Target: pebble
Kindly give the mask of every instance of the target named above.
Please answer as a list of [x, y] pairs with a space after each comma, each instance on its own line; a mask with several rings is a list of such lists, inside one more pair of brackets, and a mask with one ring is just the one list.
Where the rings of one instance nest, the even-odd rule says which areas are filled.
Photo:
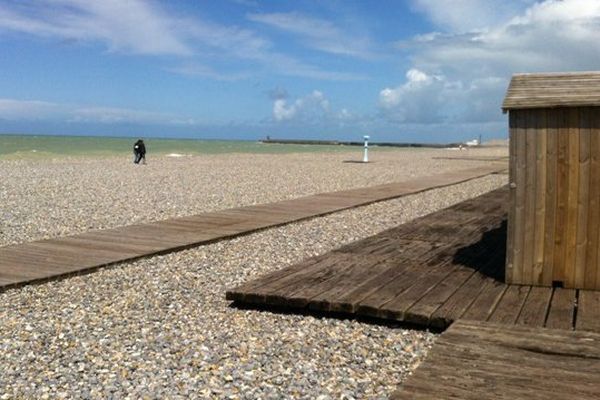
[[[0, 398], [112, 398], [333, 399], [385, 398], [424, 358], [437, 337], [430, 332], [404, 329], [398, 326], [368, 324], [353, 320], [276, 313], [232, 308], [224, 297], [225, 290], [254, 278], [426, 214], [506, 184], [506, 175], [495, 175], [452, 186], [345, 211], [183, 251], [120, 264], [86, 275], [0, 292]], [[102, 160], [0, 161], [8, 179], [0, 182], [0, 215], [11, 214], [12, 222], [2, 226], [3, 245], [95, 228], [114, 226], [243, 205], [272, 201], [319, 192], [389, 182], [442, 171], [477, 166], [475, 161], [432, 160], [440, 151], [384, 151], [380, 161], [367, 165], [341, 164], [352, 154], [210, 156], [181, 159], [149, 160], [148, 166], [135, 166], [115, 161], [103, 165]], [[159, 192], [129, 188], [135, 179], [149, 179], [146, 189], [162, 181]], [[30, 189], [20, 179], [33, 179]], [[89, 186], [79, 186], [84, 179]]]

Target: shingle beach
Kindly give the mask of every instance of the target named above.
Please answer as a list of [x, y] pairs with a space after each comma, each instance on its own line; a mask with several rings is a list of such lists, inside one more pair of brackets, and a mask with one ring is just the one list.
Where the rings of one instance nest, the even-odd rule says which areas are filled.
[[[507, 175], [493, 175], [460, 184], [341, 212], [187, 250], [120, 264], [86, 275], [0, 292], [0, 399], [27, 398], [161, 399], [194, 398], [271, 399], [291, 398], [326, 399], [385, 398], [425, 357], [436, 336], [432, 333], [350, 320], [236, 309], [225, 300], [225, 290], [270, 271], [276, 270], [491, 190], [507, 183]], [[372, 151], [370, 164], [344, 162], [361, 159], [358, 153], [238, 154], [172, 157], [149, 155], [147, 165], [132, 165], [130, 158], [71, 158], [32, 160], [0, 160], [0, 246], [65, 235], [228, 208], [276, 201], [322, 192], [369, 186], [484, 165], [486, 161], [436, 159], [432, 157], [507, 155], [506, 147], [458, 151], [421, 149]]]

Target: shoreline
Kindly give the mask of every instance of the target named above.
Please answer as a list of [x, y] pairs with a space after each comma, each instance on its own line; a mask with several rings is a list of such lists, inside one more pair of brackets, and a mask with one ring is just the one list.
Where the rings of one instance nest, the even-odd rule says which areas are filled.
[[[149, 156], [158, 156], [174, 153], [188, 155], [231, 154], [276, 154], [361, 152], [362, 142], [312, 141], [235, 141], [214, 140], [145, 138]], [[134, 138], [110, 137], [41, 136], [37, 135], [25, 136], [0, 135], [0, 160], [27, 159], [50, 159], [66, 157], [94, 157], [127, 156], [131, 154]], [[423, 144], [379, 143], [371, 143], [371, 152], [404, 151], [430, 150], [435, 147], [442, 148], [447, 145]], [[486, 149], [486, 147], [474, 148], [474, 150]]]

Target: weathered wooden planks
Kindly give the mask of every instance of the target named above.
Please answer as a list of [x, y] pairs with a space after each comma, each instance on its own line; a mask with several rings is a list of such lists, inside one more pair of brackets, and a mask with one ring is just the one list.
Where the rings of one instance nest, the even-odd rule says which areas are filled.
[[395, 399], [466, 399], [480, 400], [485, 399], [599, 399], [600, 383], [597, 378], [600, 373], [600, 334], [581, 331], [570, 331], [502, 325], [478, 322], [458, 321], [438, 338], [428, 357], [390, 398]]
[[579, 330], [600, 331], [600, 291], [580, 291], [578, 301], [578, 311], [576, 324], [576, 328]]
[[600, 106], [600, 94], [597, 89], [600, 84], [600, 72], [578, 72], [576, 73], [554, 73], [532, 74], [517, 74], [513, 75], [502, 106], [503, 111], [519, 109], [557, 107]]
[[545, 326], [548, 328], [572, 330], [573, 328], [573, 322], [575, 315], [577, 290], [571, 289], [555, 288], [553, 291]]
[[[575, 328], [577, 296], [584, 292], [560, 288], [508, 285], [504, 283], [506, 216], [508, 189], [504, 188], [415, 220], [366, 239], [346, 245], [327, 254], [299, 263], [270, 275], [228, 291], [226, 295], [229, 300], [249, 304], [343, 312], [364, 316], [395, 320], [442, 329], [459, 319], [497, 322], [510, 325], [545, 326], [571, 330]], [[589, 297], [586, 314], [578, 313], [577, 328], [596, 329], [593, 297]]]
[[513, 192], [510, 199], [508, 235], [509, 247], [506, 266], [508, 283], [592, 289], [600, 289], [598, 255], [600, 215], [600, 169], [598, 160], [600, 156], [600, 107], [575, 107], [511, 109], [509, 126], [511, 139], [509, 175]]
[[144, 224], [99, 231], [93, 231], [68, 237], [45, 240], [0, 248], [0, 289], [31, 282], [40, 281], [96, 268], [124, 261], [183, 249], [209, 242], [252, 232], [257, 230], [280, 225], [341, 210], [461, 182], [505, 170], [503, 163], [450, 172], [437, 175], [365, 188], [319, 194], [275, 203], [238, 208]]

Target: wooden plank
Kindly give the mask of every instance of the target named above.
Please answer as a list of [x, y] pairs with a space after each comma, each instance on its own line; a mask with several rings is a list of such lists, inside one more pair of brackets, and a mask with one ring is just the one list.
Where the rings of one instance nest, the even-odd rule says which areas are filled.
[[26, 267], [14, 268], [14, 266], [21, 266], [17, 263], [11, 263], [12, 260], [8, 260], [12, 268], [7, 268], [2, 270], [0, 275], [13, 282], [17, 282], [21, 279], [22, 280], [29, 280], [42, 278], [48, 274], [48, 270], [53, 271], [56, 269], [50, 269], [46, 267], [38, 267], [37, 265], [27, 264], [26, 263]]
[[369, 256], [364, 259], [357, 260], [356, 256], [351, 256], [352, 263], [340, 273], [330, 280], [319, 285], [310, 285], [304, 286], [302, 290], [298, 291], [286, 297], [288, 301], [304, 302], [310, 309], [322, 311], [353, 312], [358, 304], [360, 299], [356, 297], [356, 289], [357, 283], [369, 280], [374, 276], [380, 276], [383, 274], [392, 274], [396, 276], [403, 270], [396, 265], [390, 266], [390, 262], [380, 259], [373, 259]]
[[451, 244], [447, 244], [400, 238], [392, 238], [379, 234], [372, 237], [346, 245], [333, 251], [344, 253], [359, 254], [365, 256], [383, 258], [390, 262], [401, 264], [414, 262], [425, 266], [436, 263], [430, 259], [443, 258], [453, 248]]
[[299, 302], [292, 300], [295, 293], [304, 288], [316, 287], [320, 284], [343, 274], [344, 271], [351, 266], [351, 256], [339, 253], [333, 253], [328, 257], [324, 258], [319, 262], [293, 275], [289, 275], [256, 289], [256, 293], [265, 297], [265, 304], [280, 306], [296, 307], [304, 307], [307, 303], [303, 300], [302, 304], [298, 304]]
[[532, 277], [531, 284], [538, 285], [543, 283], [544, 256], [546, 209], [546, 197], [547, 149], [547, 130], [546, 109], [534, 110], [536, 143], [535, 156], [536, 156], [535, 179], [534, 224], [533, 254], [532, 265]]
[[163, 247], [156, 244], [150, 244], [139, 240], [131, 239], [127, 236], [123, 237], [118, 237], [102, 235], [85, 234], [74, 237], [61, 239], [59, 243], [68, 243], [80, 248], [92, 250], [106, 250], [118, 252], [138, 254], [145, 254], [159, 250]]
[[[437, 310], [445, 306], [449, 299], [468, 283], [473, 281], [472, 277], [482, 276], [482, 273], [490, 273], [491, 265], [494, 268], [501, 268], [502, 264], [497, 262], [497, 255], [505, 253], [499, 248], [492, 248], [482, 254], [476, 254], [472, 259], [459, 264], [458, 270], [445, 279], [431, 291], [424, 296], [405, 312], [405, 321], [421, 325], [433, 325], [433, 316]], [[470, 294], [473, 298], [478, 294], [480, 287], [472, 288]], [[437, 324], [441, 318], [437, 317]], [[455, 308], [447, 311], [455, 311]], [[449, 315], [445, 312], [444, 317]]]
[[336, 255], [328, 254], [327, 256], [323, 256], [312, 258], [305, 262], [295, 265], [280, 272], [275, 272], [257, 280], [244, 285], [232, 291], [235, 295], [230, 296], [232, 300], [242, 301], [248, 303], [254, 303], [267, 304], [267, 296], [271, 295], [271, 304], [279, 301], [279, 297], [274, 297], [273, 293], [277, 292], [305, 279], [318, 279], [326, 274], [331, 273], [339, 259]]
[[410, 287], [380, 307], [378, 315], [383, 316], [388, 319], [403, 321], [407, 320], [407, 310], [432, 290], [433, 290], [452, 274], [457, 273], [460, 268], [452, 263], [445, 263], [443, 266], [426, 275], [421, 279], [417, 281]]
[[48, 275], [60, 273], [64, 268], [64, 262], [62, 261], [51, 260], [47, 261], [45, 257], [25, 255], [20, 257], [14, 254], [10, 254], [9, 257], [2, 257], [2, 263], [3, 267], [1, 273], [14, 277], [20, 275], [25, 280], [33, 276], [40, 277]]
[[569, 174], [568, 155], [569, 137], [568, 122], [569, 124], [568, 112], [563, 109], [557, 109], [558, 137], [557, 160], [557, 184], [556, 191], [557, 195], [556, 212], [556, 218], [554, 238], [553, 280], [559, 282], [565, 282], [566, 276], [565, 263], [567, 240], [567, 209], [569, 193]]
[[546, 328], [561, 329], [569, 330], [573, 329], [573, 323], [576, 300], [576, 291], [572, 289], [554, 288], [551, 302], [545, 326]]
[[525, 187], [524, 199], [525, 203], [523, 218], [524, 230], [522, 254], [523, 252], [522, 277], [521, 283], [526, 284], [533, 284], [534, 248], [534, 244], [536, 225], [536, 217], [535, 213], [536, 209], [536, 167], [537, 135], [536, 110], [526, 110], [526, 130], [525, 134], [526, 138]]
[[21, 275], [14, 275], [7, 272], [0, 272], [0, 285], [10, 287], [21, 281], [26, 278]]
[[457, 268], [453, 273], [444, 279], [436, 286], [434, 290], [428, 292], [404, 312], [404, 321], [426, 326], [430, 325], [432, 314], [450, 298], [463, 284], [478, 271], [468, 268]]
[[86, 233], [84, 237], [90, 238], [95, 240], [102, 241], [109, 243], [125, 243], [134, 246], [139, 246], [149, 250], [153, 250], [158, 247], [167, 247], [177, 245], [177, 242], [167, 242], [163, 239], [158, 237], [141, 237], [131, 232], [127, 233], [122, 232], [117, 233], [113, 231], [100, 231], [96, 232], [92, 232]]
[[548, 286], [552, 286], [555, 255], [555, 236], [557, 212], [557, 169], [558, 127], [558, 113], [554, 110], [547, 110], [546, 115], [547, 130], [546, 128], [547, 141], [546, 174], [546, 194], [545, 217], [544, 252], [543, 259], [544, 265], [542, 275], [542, 284]]
[[600, 203], [598, 200], [600, 197], [600, 114], [595, 108], [592, 117], [592, 128], [590, 142], [591, 147], [590, 176], [590, 187], [588, 231], [588, 237], [589, 243], [586, 255], [586, 288], [600, 290], [600, 224]]
[[[19, 268], [28, 269], [22, 276], [45, 274], [46, 278], [60, 276], [64, 273], [93, 268], [162, 252], [175, 251], [221, 239], [324, 214], [348, 208], [402, 196], [407, 194], [450, 185], [490, 174], [505, 169], [500, 163], [492, 165], [449, 172], [430, 177], [415, 178], [404, 182], [376, 186], [372, 188], [352, 189], [350, 194], [343, 191], [333, 192], [273, 203], [225, 210], [145, 224], [139, 224], [100, 231], [96, 230], [79, 235], [0, 248], [0, 273], [11, 271]], [[243, 294], [232, 292], [229, 296], [236, 299]], [[6, 280], [14, 284], [14, 277]]]
[[[272, 282], [275, 282], [284, 277], [299, 273], [309, 268], [325, 259], [329, 255], [321, 255], [307, 259], [300, 263], [294, 264], [286, 268], [274, 271], [248, 282], [242, 284], [235, 288], [226, 291], [226, 299], [229, 300], [243, 302], [253, 302], [254, 294], [256, 290]], [[265, 297], [264, 295], [254, 301], [264, 302]]]
[[[148, 239], [148, 243], [155, 242], [156, 244], [156, 239], [160, 239], [164, 243], [173, 247], [179, 247], [191, 243], [200, 236], [197, 232], [190, 232], [187, 230], [178, 229], [172, 226], [168, 226], [161, 221], [155, 223], [144, 225], [116, 228], [113, 232], [116, 237], [132, 237], [138, 240]], [[217, 228], [208, 228], [204, 233], [213, 230]]]
[[[421, 223], [419, 228], [406, 232], [403, 237], [410, 240], [425, 241], [443, 244], [455, 244], [458, 237], [463, 245], [469, 243], [478, 241], [485, 226], [479, 226], [472, 224], [468, 221], [463, 221], [453, 218], [451, 213], [439, 214], [439, 221], [430, 220], [426, 223]], [[493, 217], [484, 217], [482, 224], [490, 225], [489, 223], [498, 221], [499, 217], [495, 216]]]
[[[473, 219], [460, 235], [469, 235], [471, 242], [464, 244], [463, 237], [456, 237], [453, 243], [447, 243], [440, 247], [421, 240], [407, 239], [407, 232], [419, 238], [424, 228], [445, 230], [449, 221], [459, 224], [461, 215], [468, 210], [476, 216], [478, 204], [484, 209], [493, 201], [506, 205], [508, 190], [502, 189], [470, 201], [468, 206], [442, 210], [399, 227], [343, 247], [323, 256], [324, 260], [342, 254], [346, 257], [343, 265], [332, 261], [321, 261], [325, 264], [295, 270], [294, 274], [283, 275], [272, 282], [263, 280], [258, 290], [245, 291], [244, 295], [257, 296], [263, 303], [269, 303], [292, 307], [307, 307], [324, 311], [340, 311], [381, 318], [407, 321], [422, 325], [444, 327], [457, 318], [498, 321], [504, 323], [543, 326], [548, 313], [547, 324], [570, 327], [573, 319], [574, 297], [569, 301], [566, 289], [556, 289], [557, 295], [549, 299], [554, 289], [525, 286], [509, 286], [497, 280], [503, 270], [504, 247], [497, 245], [505, 240], [506, 226], [499, 223], [503, 208], [494, 209], [497, 215], [480, 214], [478, 223]], [[474, 237], [471, 232], [479, 229], [483, 231]], [[371, 257], [382, 257], [375, 261]], [[428, 256], [426, 261], [419, 259]]]
[[505, 111], [508, 109], [512, 110], [516, 108], [545, 107], [555, 107], [559, 106], [566, 107], [589, 106], [595, 106], [600, 105], [600, 99], [597, 88], [599, 83], [597, 78], [588, 75], [576, 78], [557, 75], [558, 76], [546, 77], [542, 78], [525, 76], [521, 77], [513, 76], [502, 106]]
[[523, 111], [515, 110], [516, 114], [516, 134], [517, 141], [516, 146], [515, 197], [514, 220], [515, 224], [514, 228], [513, 257], [513, 261], [512, 276], [507, 276], [507, 283], [523, 284], [524, 262], [525, 220], [526, 180], [526, 142], [526, 115]]
[[468, 320], [484, 321], [488, 319], [495, 309], [498, 303], [503, 296], [509, 285], [490, 279], [487, 285], [486, 290], [482, 290], [472, 304], [462, 316], [461, 318]]
[[444, 267], [437, 263], [426, 268], [420, 263], [409, 263], [402, 274], [397, 275], [384, 285], [372, 292], [360, 302], [356, 310], [356, 314], [367, 316], [383, 318], [388, 317], [384, 311], [386, 304], [390, 303], [395, 297], [410, 289], [416, 282], [420, 282], [422, 278], [436, 272], [439, 269]]
[[516, 322], [517, 325], [524, 325], [538, 327], [544, 327], [552, 296], [553, 289], [550, 287], [537, 287], [532, 287], [519, 316]]
[[504, 251], [497, 251], [496, 256], [492, 255], [486, 264], [484, 263], [482, 269], [474, 274], [448, 299], [430, 316], [430, 325], [436, 328], [444, 329], [457, 319], [461, 318], [466, 311], [476, 300], [480, 294], [493, 287], [492, 283], [496, 282], [493, 277], [503, 268], [504, 255]]
[[516, 221], [515, 217], [516, 201], [516, 180], [517, 158], [517, 135], [516, 112], [510, 112], [509, 117], [509, 201], [507, 228], [507, 240], [506, 267], [505, 275], [508, 281], [512, 281], [514, 266], [514, 255], [515, 227]]
[[[480, 322], [461, 321], [457, 321], [457, 326], [450, 327], [449, 331], [468, 346], [485, 341], [497, 344], [506, 344], [510, 343], [510, 347], [514, 347], [552, 357], [559, 356], [563, 363], [577, 362], [577, 358], [581, 358], [592, 365], [597, 369], [600, 369], [600, 365], [597, 361], [600, 356], [600, 334], [593, 332], [582, 332], [551, 329], [543, 329], [526, 326], [511, 326]], [[562, 366], [557, 365], [558, 371], [565, 370]], [[597, 379], [593, 379], [596, 383], [600, 384]], [[460, 328], [458, 332], [452, 328]]]
[[578, 306], [578, 310], [576, 322], [576, 330], [582, 330], [600, 332], [600, 291], [579, 290]]
[[[428, 271], [424, 268], [423, 263], [427, 263], [427, 253], [422, 253], [424, 249], [432, 249], [431, 244], [420, 242], [409, 242], [394, 240], [393, 242], [399, 247], [405, 248], [407, 250], [404, 254], [404, 260], [393, 260], [383, 256], [382, 270], [365, 269], [370, 273], [361, 280], [355, 280], [352, 285], [348, 285], [343, 289], [347, 291], [343, 293], [337, 288], [333, 288], [330, 292], [324, 293], [320, 296], [313, 298], [311, 302], [321, 301], [323, 302], [328, 301], [328, 306], [330, 311], [342, 312], [357, 312], [358, 306], [369, 296], [381, 290], [385, 286], [397, 279], [401, 279], [407, 282], [412, 282], [417, 277]], [[421, 254], [421, 262], [416, 258], [415, 254]], [[429, 251], [429, 257], [433, 256]]]
[[15, 261], [21, 259], [24, 265], [34, 265], [39, 268], [58, 270], [65, 268], [72, 264], [77, 264], [86, 260], [93, 262], [99, 262], [107, 258], [111, 259], [124, 257], [128, 254], [121, 252], [109, 251], [103, 251], [87, 252], [78, 247], [74, 247], [66, 243], [56, 243], [40, 242], [33, 243], [25, 248], [21, 248], [3, 256], [3, 260], [13, 258]]
[[508, 287], [495, 309], [487, 320], [493, 323], [510, 324], [514, 324], [518, 317], [531, 289], [531, 286], [512, 285]]
[[[269, 304], [285, 306], [291, 308], [306, 308], [312, 299], [325, 292], [332, 291], [339, 285], [341, 290], [347, 290], [349, 281], [351, 282], [357, 278], [361, 281], [368, 273], [368, 268], [372, 268], [379, 272], [378, 266], [382, 261], [368, 257], [359, 257], [352, 255], [338, 253], [334, 256], [339, 259], [333, 265], [322, 268], [301, 280], [296, 281], [292, 284], [279, 290], [270, 292], [267, 296], [267, 303]], [[328, 308], [328, 302], [324, 299], [319, 299], [312, 304], [316, 310], [320, 306], [326, 311]]]
[[[348, 285], [345, 292], [338, 295], [332, 295], [325, 293], [321, 296], [312, 300], [322, 302], [328, 301], [328, 310], [334, 312], [358, 313], [358, 309], [361, 303], [368, 297], [383, 290], [386, 285], [397, 279], [404, 279], [399, 277], [405, 274], [418, 274], [421, 270], [417, 264], [413, 263], [383, 262], [388, 266], [381, 271], [377, 271], [372, 274], [362, 282], [354, 282], [354, 285]], [[376, 305], [374, 313], [376, 314], [378, 307]], [[404, 282], [410, 282], [409, 278]], [[323, 305], [320, 309], [326, 309]]]
[[436, 342], [428, 357], [390, 398], [395, 399], [540, 399], [558, 398], [581, 399], [597, 398], [600, 387], [597, 377], [600, 372], [600, 364], [597, 360], [600, 354], [600, 335], [591, 332], [567, 331], [493, 324], [478, 322], [456, 321]]
[[588, 239], [587, 235], [588, 231], [589, 201], [590, 179], [591, 121], [592, 109], [584, 107], [580, 109], [580, 119], [578, 159], [579, 167], [577, 206], [577, 224], [576, 237], [575, 260], [575, 268], [574, 287], [579, 288], [589, 287], [585, 283], [586, 273], [586, 254], [588, 243]]
[[[80, 256], [70, 254], [66, 256], [53, 253], [49, 253], [43, 249], [42, 250], [36, 249], [40, 251], [36, 254], [12, 253], [2, 258], [2, 272], [13, 276], [20, 275], [24, 276], [24, 281], [30, 281], [31, 278], [42, 279], [49, 276], [60, 275], [64, 273], [69, 273], [79, 270], [74, 265], [78, 266], [82, 264], [86, 266], [100, 264], [107, 258], [101, 257], [95, 255], [83, 258]], [[27, 250], [31, 250], [30, 246]]]
[[575, 278], [576, 273], [575, 268], [577, 244], [578, 216], [579, 173], [579, 141], [580, 137], [579, 132], [580, 121], [578, 108], [569, 109], [569, 122], [568, 135], [569, 139], [568, 150], [568, 188], [566, 237], [565, 264], [565, 287], [575, 287], [576, 283]]

